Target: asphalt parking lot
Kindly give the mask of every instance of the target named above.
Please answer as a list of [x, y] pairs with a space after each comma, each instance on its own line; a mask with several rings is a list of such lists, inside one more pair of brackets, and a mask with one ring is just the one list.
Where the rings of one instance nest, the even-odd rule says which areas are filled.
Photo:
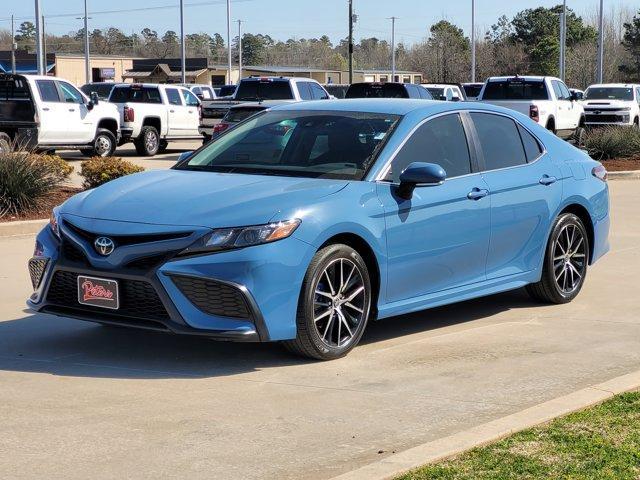
[[[612, 252], [591, 269], [584, 290], [572, 305], [543, 307], [532, 302], [521, 290], [375, 323], [368, 328], [362, 344], [345, 359], [327, 363], [310, 362], [289, 356], [277, 345], [215, 343], [208, 340], [111, 328], [24, 311], [24, 301], [31, 291], [25, 263], [32, 251], [33, 236], [0, 238], [0, 478], [84, 479], [89, 478], [325, 479], [411, 447], [518, 411], [539, 403], [638, 369], [640, 362], [640, 323], [637, 273], [640, 268], [640, 181], [612, 181]], [[143, 162], [171, 162], [160, 158]]]

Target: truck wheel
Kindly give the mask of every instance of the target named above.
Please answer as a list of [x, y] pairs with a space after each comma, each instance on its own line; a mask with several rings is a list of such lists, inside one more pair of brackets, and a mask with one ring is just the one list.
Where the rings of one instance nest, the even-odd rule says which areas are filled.
[[0, 133], [0, 153], [7, 153], [12, 151], [11, 138], [5, 133]]
[[86, 155], [86, 152], [93, 156], [100, 157], [108, 157], [112, 156], [116, 149], [117, 143], [116, 138], [110, 130], [104, 129], [98, 129], [95, 139], [93, 143], [93, 148], [80, 151]]
[[160, 148], [160, 138], [157, 129], [151, 126], [147, 126], [142, 128], [140, 135], [134, 143], [138, 155], [143, 156], [153, 156], [157, 154]]
[[161, 140], [159, 144], [159, 147], [158, 152], [160, 153], [165, 153], [168, 147], [168, 141], [166, 140]]

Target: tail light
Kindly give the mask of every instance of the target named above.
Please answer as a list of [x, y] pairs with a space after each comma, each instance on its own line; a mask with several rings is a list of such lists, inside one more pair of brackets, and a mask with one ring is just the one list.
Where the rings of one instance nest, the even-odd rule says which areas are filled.
[[216, 124], [213, 129], [213, 133], [221, 133], [228, 129], [229, 128], [229, 124], [220, 122], [222, 123], [220, 123]]
[[598, 165], [592, 169], [592, 175], [600, 180], [604, 182], [606, 182], [608, 177], [608, 173], [606, 169], [603, 165]]
[[539, 110], [538, 106], [534, 105], [530, 105], [529, 114], [530, 118], [538, 123], [540, 119]]
[[124, 116], [124, 122], [134, 122], [135, 120], [135, 112], [133, 108], [126, 106], [124, 108], [124, 113], [123, 118]]

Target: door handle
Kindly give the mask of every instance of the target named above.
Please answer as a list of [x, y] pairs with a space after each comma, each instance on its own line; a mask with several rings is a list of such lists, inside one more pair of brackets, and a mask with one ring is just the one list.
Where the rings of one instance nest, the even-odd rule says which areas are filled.
[[67, 110], [70, 112], [75, 112], [76, 110], [72, 108]]
[[467, 196], [468, 199], [476, 201], [481, 199], [489, 195], [489, 191], [485, 189], [474, 188]]
[[553, 176], [550, 176], [545, 174], [539, 181], [540, 185], [548, 186], [553, 184], [557, 182], [557, 178]]
[[50, 111], [50, 108], [46, 107], [45, 108], [44, 106], [43, 111]]
[[171, 113], [175, 113], [175, 110], [171, 109], [170, 112]]

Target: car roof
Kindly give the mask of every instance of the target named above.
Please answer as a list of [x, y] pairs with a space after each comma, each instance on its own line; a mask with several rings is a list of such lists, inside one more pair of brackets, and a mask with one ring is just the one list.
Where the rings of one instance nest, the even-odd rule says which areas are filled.
[[426, 88], [430, 87], [437, 88], [456, 87], [460, 88], [458, 84], [446, 83], [441, 84], [435, 83], [424, 83], [419, 85]]
[[509, 76], [501, 76], [491, 77], [487, 79], [488, 82], [499, 81], [511, 80], [517, 78], [521, 80], [528, 81], [542, 81], [546, 79], [553, 80], [560, 80], [559, 78], [547, 76], [533, 76], [527, 75], [523, 76], [519, 75], [513, 75]]
[[604, 83], [602, 84], [597, 84], [591, 85], [587, 88], [594, 88], [592, 87], [601, 88], [632, 88], [640, 86], [640, 84], [626, 83]]

